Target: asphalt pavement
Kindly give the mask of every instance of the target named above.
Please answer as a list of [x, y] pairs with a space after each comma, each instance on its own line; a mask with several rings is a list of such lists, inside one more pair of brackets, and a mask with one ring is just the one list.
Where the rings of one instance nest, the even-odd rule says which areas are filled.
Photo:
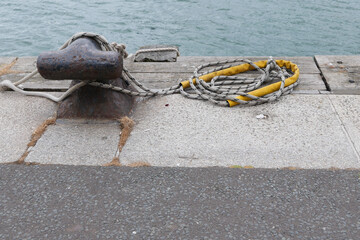
[[359, 185], [360, 170], [301, 170], [212, 168], [112, 167], [71, 166], [48, 165], [25, 166], [0, 164], [0, 239], [359, 239], [360, 234]]

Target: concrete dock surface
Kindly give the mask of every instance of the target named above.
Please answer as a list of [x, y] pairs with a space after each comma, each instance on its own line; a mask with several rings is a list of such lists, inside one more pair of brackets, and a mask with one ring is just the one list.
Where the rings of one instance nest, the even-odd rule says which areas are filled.
[[[220, 107], [204, 101], [192, 100], [176, 95], [144, 99], [138, 102], [130, 117], [134, 120], [135, 126], [123, 149], [119, 152], [120, 126], [119, 121], [70, 120], [58, 119], [52, 122], [58, 105], [46, 99], [25, 96], [11, 91], [0, 92], [0, 193], [0, 238], [21, 239], [95, 239], [171, 239], [176, 238], [209, 239], [355, 239], [360, 233], [359, 187], [360, 149], [360, 56], [315, 56], [311, 57], [273, 57], [292, 61], [300, 67], [300, 83], [293, 93], [274, 102], [256, 106]], [[125, 65], [139, 81], [152, 88], [162, 88], [171, 86], [189, 78], [197, 65], [235, 57], [179, 57], [176, 63], [136, 63], [125, 59]], [[11, 69], [1, 70], [16, 59], [11, 57], [0, 57], [0, 80], [17, 81], [36, 67], [36, 57], [19, 57]], [[71, 81], [47, 80], [38, 75], [21, 86], [26, 90], [48, 92], [57, 96], [69, 87]], [[103, 167], [119, 156], [120, 166]], [[254, 61], [267, 59], [267, 57], [244, 57]], [[48, 120], [52, 123], [43, 128], [43, 123]], [[40, 128], [42, 133], [34, 137]]]
[[[121, 132], [119, 123], [115, 121], [57, 120], [55, 124], [48, 127], [34, 146], [27, 147], [33, 131], [45, 120], [55, 115], [56, 104], [48, 100], [34, 97], [28, 97], [9, 91], [1, 93], [0, 125], [2, 132], [0, 162], [4, 163], [18, 161], [27, 151], [24, 161], [28, 163], [78, 165], [104, 165], [118, 155], [122, 165], [131, 165], [141, 161], [148, 165], [166, 167], [251, 166], [257, 168], [277, 168], [292, 167], [309, 169], [330, 168], [338, 168], [343, 169], [360, 167], [360, 125], [358, 108], [360, 101], [359, 79], [360, 65], [359, 56], [317, 56], [313, 57], [279, 57], [274, 59], [290, 60], [300, 67], [300, 83], [291, 95], [284, 96], [275, 102], [252, 107], [236, 107], [230, 108], [215, 106], [208, 102], [187, 99], [178, 94], [162, 97], [156, 97], [143, 100], [138, 103], [130, 116], [135, 122], [135, 126], [119, 156], [118, 142]], [[209, 62], [233, 58], [231, 57], [179, 57], [177, 62], [158, 63], [125, 61], [125, 65], [139, 81], [152, 88], [161, 88], [171, 86], [189, 78], [196, 66]], [[39, 75], [22, 85], [27, 90], [51, 92], [55, 95], [68, 88], [70, 81], [46, 80]], [[36, 57], [24, 57], [18, 59], [8, 72], [0, 76], [0, 80], [8, 79], [14, 81], [34, 70]], [[0, 67], [12, 62], [15, 58], [0, 58]], [[266, 57], [248, 57], [255, 62]]]

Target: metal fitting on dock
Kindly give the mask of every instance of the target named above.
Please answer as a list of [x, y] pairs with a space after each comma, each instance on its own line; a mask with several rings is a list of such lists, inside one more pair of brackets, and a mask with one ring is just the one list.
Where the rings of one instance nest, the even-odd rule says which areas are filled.
[[[71, 87], [81, 81], [95, 81], [123, 88], [131, 88], [123, 78], [122, 74], [123, 66], [123, 58], [120, 53], [112, 51], [102, 51], [98, 43], [91, 38], [85, 37], [76, 40], [65, 49], [57, 51], [44, 53], [39, 56], [37, 60], [37, 68], [42, 77], [55, 80], [72, 79]], [[102, 119], [114, 119], [128, 115], [132, 108], [134, 101], [132, 96], [124, 94], [107, 89], [86, 85], [76, 91], [62, 102], [60, 104], [57, 114], [59, 118], [79, 118]]]

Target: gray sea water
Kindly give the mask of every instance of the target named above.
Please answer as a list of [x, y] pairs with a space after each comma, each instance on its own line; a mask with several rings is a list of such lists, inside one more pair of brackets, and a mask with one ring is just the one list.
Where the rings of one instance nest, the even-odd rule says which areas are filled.
[[0, 56], [35, 56], [44, 51], [55, 50], [76, 32], [87, 31], [101, 34], [111, 41], [126, 43], [128, 51], [134, 53], [141, 45], [156, 44], [174, 44], [180, 47], [181, 55], [227, 56], [311, 56], [317, 54], [360, 54], [360, 0], [253, 0], [249, 1], [235, 0], [76, 0], [0, 0]]

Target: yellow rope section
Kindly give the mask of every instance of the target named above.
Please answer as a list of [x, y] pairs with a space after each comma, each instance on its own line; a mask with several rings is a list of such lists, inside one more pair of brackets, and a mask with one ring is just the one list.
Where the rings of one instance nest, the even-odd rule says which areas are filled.
[[[217, 76], [224, 75], [229, 76], [256, 69], [254, 67], [247, 63], [239, 65], [235, 66], [225, 69], [200, 76], [199, 78], [207, 82], [211, 81], [211, 79]], [[287, 79], [286, 78], [284, 88], [294, 83], [298, 80], [300, 73], [299, 69], [296, 64], [289, 61], [283, 60], [276, 60], [277, 65], [280, 67], [285, 67], [290, 70], [295, 74]], [[276, 91], [280, 89], [281, 81], [269, 85], [261, 88], [247, 93], [253, 95], [255, 96], [261, 97]], [[261, 68], [265, 68], [267, 64], [267, 59], [262, 61], [254, 62], [254, 64]], [[190, 87], [190, 83], [188, 79], [187, 81], [180, 82], [184, 89]], [[252, 98], [242, 96], [235, 97], [241, 100], [248, 101]], [[234, 106], [240, 104], [230, 100], [226, 100], [228, 101], [230, 107]], [[196, 79], [194, 78], [192, 83], [196, 84]]]

